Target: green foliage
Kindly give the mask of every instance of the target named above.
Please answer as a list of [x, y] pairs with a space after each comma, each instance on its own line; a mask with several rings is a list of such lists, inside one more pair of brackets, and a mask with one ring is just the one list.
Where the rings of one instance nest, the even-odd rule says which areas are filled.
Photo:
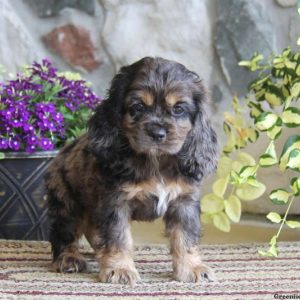
[[[237, 96], [232, 99], [233, 114], [225, 112], [223, 128], [227, 137], [218, 166], [216, 179], [212, 186], [212, 192], [204, 197], [204, 204], [202, 201], [203, 222], [212, 223], [219, 229], [226, 232], [230, 231], [230, 222], [240, 222], [242, 202], [257, 199], [265, 193], [266, 187], [263, 181], [258, 179], [259, 168], [276, 167], [285, 175], [287, 171], [295, 173], [288, 187], [279, 187], [270, 192], [270, 200], [276, 205], [287, 205], [285, 216], [281, 216], [277, 213], [271, 212], [266, 216], [269, 221], [280, 224], [277, 234], [272, 237], [268, 251], [259, 250], [259, 253], [264, 256], [273, 257], [278, 255], [277, 241], [283, 225], [293, 228], [300, 228], [300, 222], [287, 219], [290, 208], [294, 200], [300, 196], [300, 135], [292, 135], [287, 138], [281, 150], [277, 144], [278, 137], [287, 135], [286, 129], [300, 127], [300, 111], [299, 107], [300, 87], [300, 53], [293, 53], [289, 48], [284, 50], [282, 55], [272, 56], [266, 64], [261, 54], [255, 54], [250, 61], [243, 61], [238, 65], [246, 67], [251, 71], [256, 71], [260, 74], [249, 86], [249, 92], [243, 100], [245, 106], [241, 105]], [[259, 137], [269, 140], [268, 146], [257, 159], [251, 156], [245, 149], [249, 143], [256, 143]]]

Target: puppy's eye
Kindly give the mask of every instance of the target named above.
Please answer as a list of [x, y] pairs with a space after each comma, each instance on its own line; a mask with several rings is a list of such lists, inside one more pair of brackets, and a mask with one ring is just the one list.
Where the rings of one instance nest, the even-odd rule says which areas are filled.
[[173, 107], [172, 111], [173, 115], [178, 116], [179, 116], [183, 115], [185, 111], [184, 110], [182, 106], [178, 105], [177, 105]]
[[144, 111], [145, 107], [142, 103], [137, 103], [133, 105], [132, 108], [134, 110], [138, 112], [140, 112]]

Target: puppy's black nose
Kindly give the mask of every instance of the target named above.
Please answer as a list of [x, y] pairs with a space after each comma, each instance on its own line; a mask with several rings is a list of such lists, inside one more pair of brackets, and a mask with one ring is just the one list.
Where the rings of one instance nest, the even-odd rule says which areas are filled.
[[148, 124], [146, 127], [146, 131], [149, 136], [155, 141], [157, 142], [161, 142], [165, 140], [166, 136], [167, 133], [165, 128], [158, 124], [154, 124], [156, 123], [152, 124]]

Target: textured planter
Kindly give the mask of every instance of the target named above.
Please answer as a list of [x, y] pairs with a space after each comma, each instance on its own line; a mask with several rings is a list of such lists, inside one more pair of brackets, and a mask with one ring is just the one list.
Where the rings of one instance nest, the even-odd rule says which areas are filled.
[[52, 158], [56, 156], [57, 151], [41, 151], [33, 154], [21, 153], [5, 153], [5, 159], [0, 160], [0, 238], [9, 239], [48, 240], [48, 229], [47, 210], [45, 198], [44, 181], [43, 183], [44, 174]]

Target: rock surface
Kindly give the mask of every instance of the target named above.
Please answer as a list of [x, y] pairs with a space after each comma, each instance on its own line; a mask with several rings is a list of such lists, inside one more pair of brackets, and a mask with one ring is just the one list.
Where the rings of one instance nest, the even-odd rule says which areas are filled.
[[300, 39], [300, 16], [297, 14], [293, 15], [295, 16], [291, 16], [289, 23], [289, 31], [290, 45], [294, 48], [296, 49], [300, 46], [296, 46], [296, 44], [299, 37]]
[[233, 91], [244, 94], [248, 83], [254, 78], [255, 74], [251, 73], [244, 69], [238, 66], [238, 61], [250, 59], [257, 50], [267, 58], [275, 48], [274, 34], [272, 30], [272, 26], [268, 14], [258, 2], [245, 0], [218, 0], [218, 6], [219, 16], [216, 27], [215, 45], [220, 63], [225, 79]]
[[145, 56], [160, 56], [179, 61], [198, 73], [203, 78], [208, 82], [213, 65], [212, 31], [207, 8], [206, 1], [190, 0], [188, 5], [183, 1], [179, 0], [155, 1], [124, 0], [126, 1], [114, 0], [102, 0], [106, 11], [106, 20], [103, 30], [103, 39], [115, 65], [118, 69], [121, 65], [131, 63]]
[[67, 7], [72, 8], [74, 8], [85, 12], [91, 15], [94, 15], [95, 11], [95, 0], [26, 0], [27, 3], [35, 10], [39, 17], [49, 17], [54, 16], [60, 13], [61, 10]]
[[295, 0], [276, 0], [276, 3], [283, 7], [291, 7], [296, 6], [297, 1]]
[[0, 1], [0, 64], [4, 66], [7, 71], [14, 74], [19, 70], [20, 66], [31, 63], [33, 60], [38, 59], [43, 57], [41, 50], [32, 37], [31, 33], [27, 31], [26, 27], [24, 23], [13, 8], [8, 1]]
[[48, 47], [57, 54], [61, 56], [65, 60], [74, 67], [83, 67], [85, 70], [90, 71], [97, 69], [101, 62], [95, 58], [95, 48], [91, 40], [89, 32], [85, 29], [81, 27], [76, 26], [72, 24], [68, 24], [63, 26], [56, 28], [49, 33], [47, 35], [43, 36], [43, 40]]

